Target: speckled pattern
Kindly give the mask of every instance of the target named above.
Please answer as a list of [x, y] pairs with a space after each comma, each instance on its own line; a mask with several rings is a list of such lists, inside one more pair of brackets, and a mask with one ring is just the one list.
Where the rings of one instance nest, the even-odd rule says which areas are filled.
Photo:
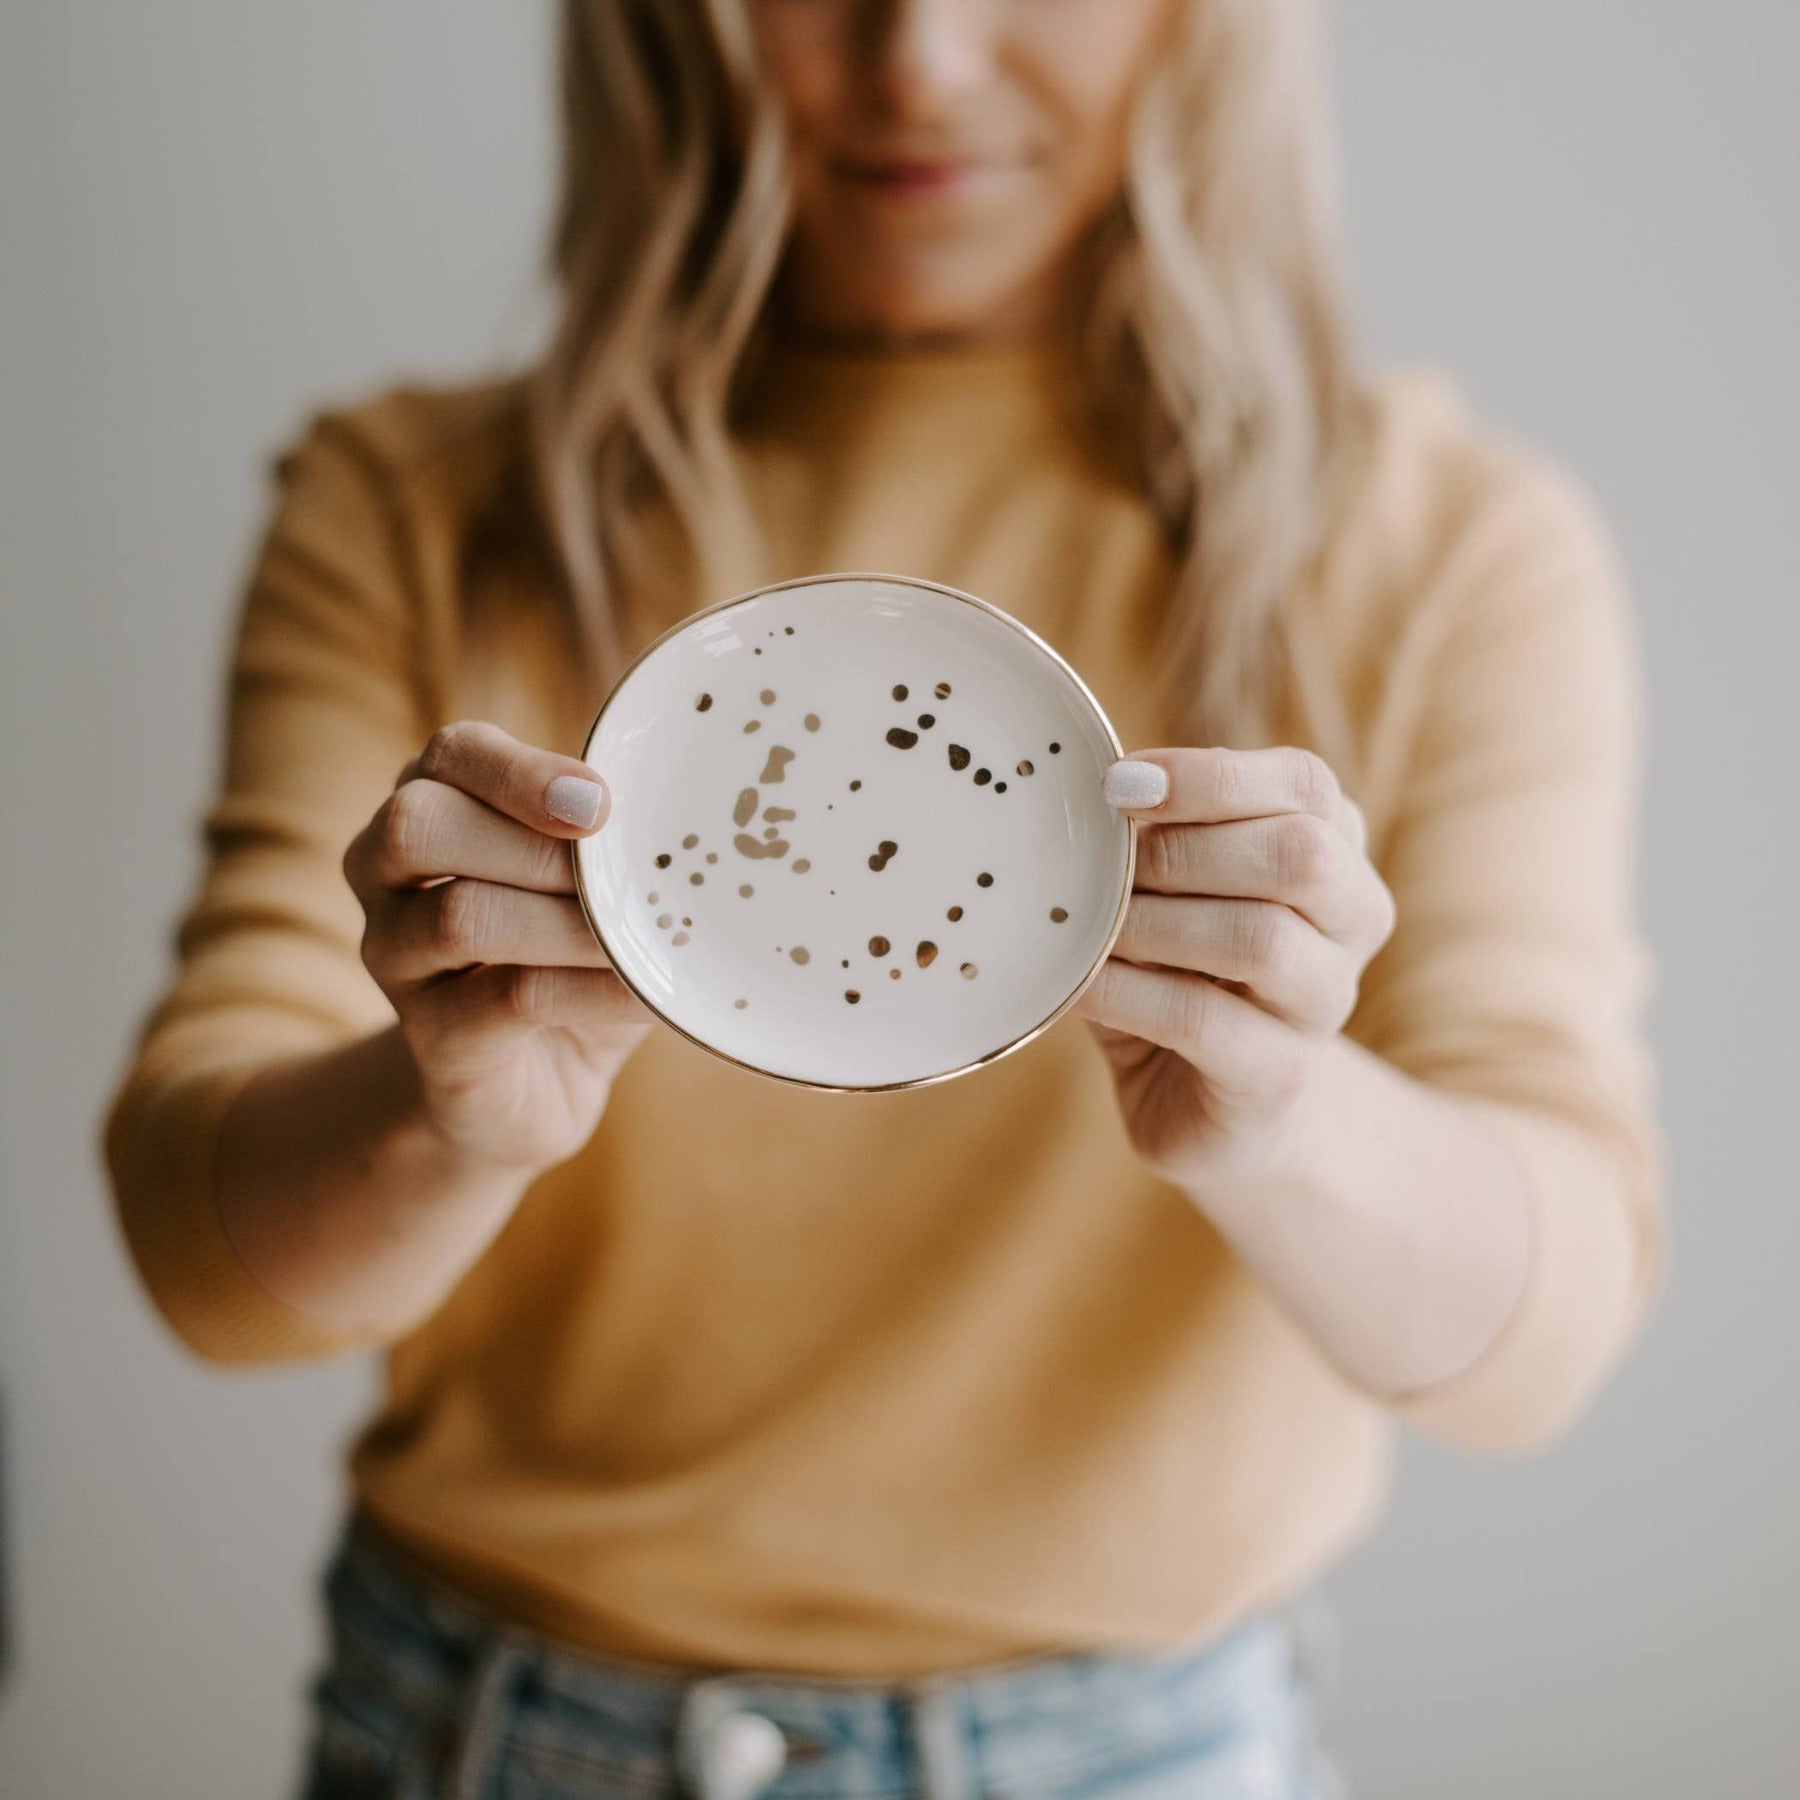
[[[1094, 958], [1093, 939], [1113, 926], [1130, 837], [1099, 797], [1099, 774], [1113, 753], [1109, 727], [1064, 665], [1005, 615], [929, 585], [844, 579], [774, 589], [696, 615], [644, 653], [602, 711], [586, 753], [614, 790], [613, 818], [579, 852], [585, 902], [621, 973], [672, 1023], [732, 1059], [821, 1085], [880, 1086], [939, 1076], [998, 1053], [1062, 1004]], [[988, 1025], [968, 994], [1003, 976]], [[843, 1024], [818, 1018], [828, 996]]]

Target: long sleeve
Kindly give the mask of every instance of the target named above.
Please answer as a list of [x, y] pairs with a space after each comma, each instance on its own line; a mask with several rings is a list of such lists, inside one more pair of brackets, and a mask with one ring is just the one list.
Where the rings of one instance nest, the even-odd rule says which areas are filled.
[[1429, 647], [1410, 758], [1380, 865], [1397, 901], [1399, 927], [1366, 973], [1350, 1035], [1411, 1075], [1467, 1098], [1515, 1157], [1529, 1190], [1531, 1250], [1526, 1292], [1500, 1337], [1470, 1370], [1399, 1400], [1397, 1411], [1426, 1433], [1481, 1451], [1518, 1451], [1544, 1443], [1576, 1415], [1626, 1345], [1660, 1279], [1667, 1156], [1643, 1015], [1655, 981], [1651, 955], [1638, 927], [1633, 886], [1645, 717], [1643, 656], [1614, 550], [1583, 493], [1551, 465], [1504, 453], [1442, 555], [1441, 579], [1419, 621]]
[[103, 1119], [103, 1151], [118, 1217], [138, 1271], [157, 1309], [195, 1352], [226, 1362], [325, 1354], [347, 1346], [270, 1296], [240, 1263], [220, 1226], [214, 1203], [214, 1152], [222, 1117], [235, 1092], [261, 1067], [292, 1054], [328, 1047], [390, 1024], [394, 1011], [360, 961], [362, 914], [342, 875], [342, 854], [429, 732], [421, 700], [419, 639], [392, 502], [366, 442], [339, 415], [323, 414], [276, 463], [278, 501], [239, 606], [231, 657], [221, 783], [203, 822], [203, 873], [174, 934], [176, 969], [145, 1019]]

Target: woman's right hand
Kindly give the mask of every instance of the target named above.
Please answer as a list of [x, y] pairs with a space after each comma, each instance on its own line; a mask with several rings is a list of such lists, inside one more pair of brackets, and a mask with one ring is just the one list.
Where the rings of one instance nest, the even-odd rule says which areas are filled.
[[492, 723], [465, 719], [438, 729], [343, 856], [343, 872], [367, 915], [361, 958], [393, 1005], [416, 1067], [423, 1121], [472, 1164], [535, 1173], [575, 1154], [593, 1133], [619, 1071], [655, 1020], [611, 968], [575, 897], [571, 841], [605, 826], [611, 796], [591, 767], [574, 758], [524, 744]]

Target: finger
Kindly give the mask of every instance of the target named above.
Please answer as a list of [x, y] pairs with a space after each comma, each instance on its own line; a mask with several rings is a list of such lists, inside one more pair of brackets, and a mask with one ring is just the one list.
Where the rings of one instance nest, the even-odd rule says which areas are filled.
[[576, 837], [603, 824], [610, 810], [610, 794], [600, 774], [581, 760], [525, 744], [489, 721], [462, 720], [438, 728], [427, 743], [407, 779], [426, 777], [461, 789], [525, 825], [558, 837]]
[[500, 965], [463, 971], [422, 988], [408, 1003], [412, 1016], [440, 1025], [464, 1022], [472, 1016], [492, 1021], [511, 1021], [523, 1028], [563, 1028], [585, 1030], [653, 1023], [657, 1017], [613, 971], [548, 965]]
[[[1244, 750], [1222, 746], [1157, 748], [1135, 752], [1108, 768], [1103, 791], [1110, 802], [1148, 822], [1212, 823], [1287, 813], [1309, 813], [1329, 822], [1340, 812], [1341, 790], [1332, 766], [1313, 751], [1299, 746], [1284, 745]], [[1165, 781], [1157, 782], [1153, 771], [1161, 771]]]
[[1236, 897], [1280, 902], [1294, 909], [1325, 935], [1357, 946], [1376, 936], [1386, 915], [1386, 889], [1368, 863], [1339, 832], [1314, 813], [1293, 813], [1210, 824], [1160, 825], [1139, 835], [1134, 886], [1151, 892]]
[[1301, 1035], [1246, 999], [1197, 974], [1139, 967], [1110, 956], [1072, 1009], [1078, 1015], [1165, 1047], [1185, 1059], [1227, 1095], [1247, 1097], [1285, 1090], [1300, 1065], [1305, 1044]]
[[1299, 1029], [1334, 1032], [1348, 1019], [1355, 1005], [1357, 985], [1353, 963], [1346, 951], [1287, 906], [1265, 901], [1134, 893], [1112, 954], [1135, 964], [1180, 969], [1244, 985], [1252, 1002]]
[[367, 905], [383, 889], [406, 887], [443, 876], [471, 877], [541, 893], [572, 894], [575, 890], [569, 839], [549, 836], [511, 818], [459, 788], [418, 776], [396, 787], [352, 843], [344, 858], [344, 873], [357, 897]]
[[371, 929], [364, 936], [364, 962], [386, 990], [406, 989], [450, 971], [478, 964], [521, 964], [602, 968], [611, 966], [575, 900], [526, 892], [493, 883], [460, 878], [427, 888], [387, 891], [370, 908]]

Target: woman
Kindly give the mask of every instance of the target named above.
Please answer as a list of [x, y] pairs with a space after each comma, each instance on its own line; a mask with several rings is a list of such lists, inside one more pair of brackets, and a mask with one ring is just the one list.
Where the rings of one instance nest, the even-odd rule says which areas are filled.
[[[175, 974], [110, 1105], [105, 1148], [132, 1253], [157, 1304], [200, 1355], [237, 1363], [385, 1349], [386, 1391], [350, 1457], [356, 1512], [328, 1581], [334, 1649], [318, 1685], [308, 1793], [1151, 1796], [1327, 1792], [1298, 1620], [1312, 1582], [1377, 1516], [1395, 1421], [1495, 1453], [1540, 1445], [1580, 1410], [1640, 1320], [1659, 1262], [1663, 1151], [1640, 1017], [1650, 975], [1629, 889], [1642, 671], [1606, 535], [1566, 476], [1474, 422], [1442, 380], [1361, 372], [1337, 295], [1308, 9], [1249, 0], [570, 0], [565, 17], [559, 324], [530, 372], [470, 387], [399, 391], [323, 413], [281, 462], [281, 497], [238, 620], [225, 773]], [[611, 791], [573, 752], [622, 662], [695, 606], [767, 581], [834, 568], [894, 568], [982, 593], [1034, 625], [1078, 667], [1136, 750], [1107, 774], [1106, 797], [1142, 821], [1137, 886], [1117, 948], [1071, 1014], [1019, 1052], [953, 1083], [851, 1100], [764, 1081], [659, 1030], [604, 963], [570, 888], [568, 842], [606, 827]]]

